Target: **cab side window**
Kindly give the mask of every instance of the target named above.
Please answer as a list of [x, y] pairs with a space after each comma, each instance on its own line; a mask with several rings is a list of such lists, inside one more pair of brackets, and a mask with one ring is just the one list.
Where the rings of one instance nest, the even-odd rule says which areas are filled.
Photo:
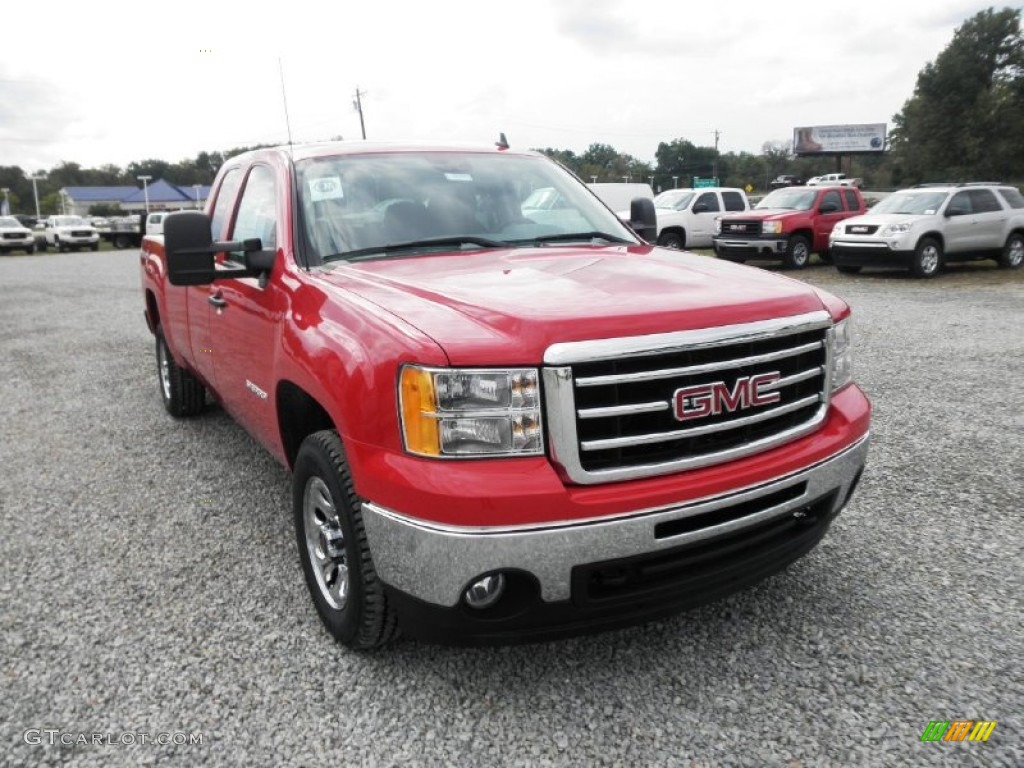
[[977, 189], [969, 191], [972, 207], [974, 212], [979, 213], [1001, 211], [1002, 209], [998, 201], [992, 191], [987, 189]]
[[836, 190], [831, 190], [823, 196], [819, 209], [823, 208], [831, 203], [834, 207], [834, 211], [842, 211], [843, 207], [839, 192]]
[[705, 210], [709, 212], [716, 212], [720, 211], [720, 208], [716, 194], [712, 192], [708, 192], [700, 195], [694, 203], [694, 209], [701, 205], [705, 205], [706, 206]]
[[722, 193], [724, 205], [726, 211], [742, 211], [746, 210], [743, 197], [739, 192], [730, 191], [726, 191]]
[[242, 176], [240, 169], [236, 168], [227, 172], [219, 188], [211, 219], [211, 236], [214, 241], [220, 240], [223, 234], [225, 226], [230, 216], [231, 211]]
[[962, 191], [955, 194], [951, 199], [947, 208], [948, 215], [965, 215], [973, 212], [969, 195], [967, 191]]
[[243, 190], [230, 236], [231, 241], [240, 241], [253, 238], [260, 238], [264, 250], [277, 250], [277, 232], [276, 197], [273, 171], [267, 166], [256, 165], [250, 171]]

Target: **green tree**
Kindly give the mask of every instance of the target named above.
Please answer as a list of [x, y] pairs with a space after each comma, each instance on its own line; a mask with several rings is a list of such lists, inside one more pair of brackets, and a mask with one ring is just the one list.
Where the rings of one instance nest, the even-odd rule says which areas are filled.
[[1021, 9], [1006, 8], [998, 11], [990, 8], [968, 19], [956, 31], [950, 44], [919, 73], [913, 95], [893, 119], [892, 148], [897, 168], [894, 178], [899, 184], [929, 180], [961, 180], [995, 178], [1013, 179], [1024, 176], [1024, 43], [1021, 33]]

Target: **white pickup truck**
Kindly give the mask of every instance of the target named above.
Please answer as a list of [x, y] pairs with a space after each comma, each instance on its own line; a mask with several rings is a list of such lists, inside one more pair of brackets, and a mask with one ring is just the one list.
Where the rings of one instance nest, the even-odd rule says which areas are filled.
[[716, 219], [726, 213], [741, 212], [751, 209], [745, 193], [741, 188], [715, 188], [674, 189], [661, 192], [654, 200], [658, 229], [657, 244], [674, 249], [697, 248], [711, 248]]
[[861, 187], [863, 181], [859, 178], [849, 177], [844, 173], [831, 173], [813, 177], [806, 182], [806, 186], [848, 186]]

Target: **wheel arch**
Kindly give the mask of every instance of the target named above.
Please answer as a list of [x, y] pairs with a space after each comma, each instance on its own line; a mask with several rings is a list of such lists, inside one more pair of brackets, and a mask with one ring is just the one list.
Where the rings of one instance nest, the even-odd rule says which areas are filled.
[[145, 315], [147, 324], [151, 333], [155, 335], [157, 326], [160, 324], [160, 317], [158, 303], [155, 294], [151, 289], [146, 289], [145, 302], [146, 308]]
[[340, 430], [324, 406], [297, 384], [288, 380], [283, 380], [278, 383], [275, 396], [278, 425], [282, 448], [289, 469], [294, 470], [295, 462], [299, 449], [306, 437], [321, 430]]
[[945, 250], [945, 241], [941, 232], [937, 231], [930, 231], [920, 235], [915, 243], [915, 251], [919, 246], [923, 239], [930, 238], [937, 241], [944, 252]]

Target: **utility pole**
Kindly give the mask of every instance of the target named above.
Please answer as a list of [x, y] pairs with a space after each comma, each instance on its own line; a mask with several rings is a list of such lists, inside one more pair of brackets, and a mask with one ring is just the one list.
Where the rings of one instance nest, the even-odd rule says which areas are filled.
[[716, 185], [717, 184], [718, 174], [718, 168], [717, 164], [718, 160], [718, 148], [720, 135], [720, 131], [716, 128], [713, 132], [715, 143], [714, 147], [715, 153], [713, 164], [713, 173], [712, 175], [715, 180]]
[[366, 134], [363, 111], [361, 103], [361, 96], [366, 94], [360, 90], [357, 86], [353, 103], [354, 108], [359, 114], [361, 130], [363, 140], [366, 140]]
[[40, 172], [39, 174], [30, 176], [32, 182], [37, 219], [41, 218], [39, 201], [37, 185], [37, 181], [45, 178], [45, 175]]

